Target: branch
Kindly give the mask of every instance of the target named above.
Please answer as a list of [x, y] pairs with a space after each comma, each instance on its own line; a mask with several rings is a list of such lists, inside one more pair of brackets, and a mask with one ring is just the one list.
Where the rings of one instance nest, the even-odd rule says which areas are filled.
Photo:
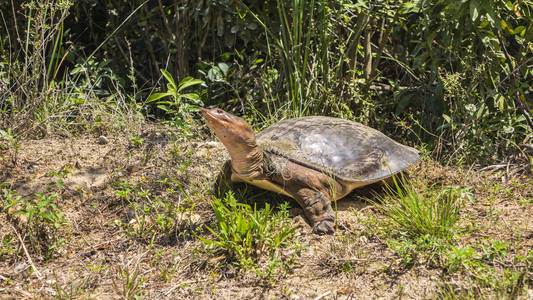
[[33, 262], [33, 261], [24, 243], [22, 238], [14, 226], [10, 223], [11, 226], [18, 238], [22, 246], [29, 263], [35, 272], [35, 273], [40, 281], [41, 280], [43, 279], [42, 275], [37, 268]]

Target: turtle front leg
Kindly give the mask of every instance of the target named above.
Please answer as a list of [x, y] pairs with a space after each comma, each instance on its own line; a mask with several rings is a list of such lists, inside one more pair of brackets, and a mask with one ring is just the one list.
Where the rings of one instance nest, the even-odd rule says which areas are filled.
[[313, 233], [320, 234], [332, 234], [334, 231], [334, 221], [335, 219], [334, 212], [331, 205], [331, 201], [323, 192], [309, 188], [301, 188], [294, 192], [294, 197], [302, 208], [303, 208], [305, 215], [312, 225]]
[[213, 191], [214, 195], [220, 198], [223, 198], [228, 191], [233, 190], [233, 184], [231, 181], [232, 172], [231, 165], [231, 161], [229, 160], [227, 161], [226, 161], [216, 179], [215, 183], [213, 187]]

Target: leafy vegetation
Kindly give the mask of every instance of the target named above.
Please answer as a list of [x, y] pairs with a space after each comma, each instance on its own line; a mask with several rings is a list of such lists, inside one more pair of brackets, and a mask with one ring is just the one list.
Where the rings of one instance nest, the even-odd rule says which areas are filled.
[[[215, 198], [211, 205], [215, 214], [216, 222], [213, 227], [207, 227], [214, 238], [200, 238], [213, 254], [226, 255], [228, 260], [234, 262], [240, 267], [246, 269], [256, 269], [259, 275], [269, 278], [276, 269], [283, 265], [285, 259], [282, 254], [283, 248], [290, 246], [296, 229], [290, 226], [291, 221], [289, 217], [286, 204], [281, 206], [275, 214], [267, 202], [263, 209], [251, 208], [248, 204], [238, 203], [230, 191], [223, 200]], [[257, 267], [260, 257], [267, 257], [268, 263], [266, 273], [261, 272]]]
[[[9, 0], [0, 5], [6, 13], [0, 50], [5, 62], [0, 72], [0, 82], [4, 91], [0, 96], [1, 129], [19, 135], [45, 134], [53, 127], [79, 128], [79, 124], [101, 123], [113, 115], [139, 114], [175, 124], [186, 130], [197, 105], [216, 105], [239, 112], [257, 123], [268, 124], [282, 118], [312, 114], [336, 115], [361, 121], [390, 133], [399, 133], [418, 144], [423, 141], [435, 157], [447, 163], [484, 163], [501, 160], [526, 141], [533, 128], [530, 100], [533, 32], [533, 5], [530, 1], [420, 0], [385, 1], [378, 3], [371, 1], [185, 1], [173, 3], [134, 1], [126, 3], [115, 1], [95, 5], [90, 1], [77, 1], [75, 10], [70, 1]], [[161, 82], [161, 72], [168, 86], [167, 91], [153, 93], [153, 87]], [[206, 83], [198, 90], [201, 81], [191, 77], [202, 78]], [[75, 21], [88, 19], [88, 25]], [[197, 88], [183, 93], [185, 87]]]
[[[503, 242], [499, 240], [484, 240], [480, 242], [461, 245], [464, 236], [470, 234], [469, 230], [477, 230], [457, 227], [461, 220], [461, 207], [475, 202], [472, 192], [472, 187], [461, 188], [454, 186], [448, 186], [438, 189], [429, 186], [423, 193], [417, 191], [414, 185], [401, 176], [393, 177], [394, 185], [385, 187], [385, 196], [378, 196], [379, 201], [374, 202], [375, 207], [388, 218], [381, 220], [371, 219], [364, 221], [370, 224], [380, 223], [383, 229], [375, 231], [377, 235], [385, 239], [388, 248], [394, 251], [402, 265], [410, 267], [421, 264], [442, 269], [444, 283], [436, 294], [439, 298], [450, 299], [467, 298], [481, 295], [488, 297], [495, 295], [500, 298], [516, 298], [527, 293], [527, 281], [524, 277], [529, 271], [526, 262], [531, 255], [531, 251], [526, 251], [523, 255], [515, 256], [512, 260], [509, 255], [510, 242]], [[469, 289], [446, 282], [455, 274], [461, 274], [469, 279]], [[479, 290], [476, 294], [472, 294], [472, 286]], [[486, 289], [490, 290], [491, 294], [484, 294]], [[504, 268], [495, 268], [496, 264]]]
[[[431, 294], [407, 294], [419, 298], [530, 298], [533, 274], [530, 221], [533, 183], [520, 175], [533, 170], [531, 139], [533, 135], [533, 2], [529, 0], [293, 0], [289, 1], [219, 0], [192, 1], [0, 0], [0, 183], [0, 189], [0, 252], [2, 292], [28, 298], [18, 284], [35, 285], [43, 298], [102, 297], [110, 286], [119, 297], [230, 298], [235, 296], [223, 282], [274, 290], [267, 298], [300, 296], [289, 287], [302, 278], [315, 289], [305, 298], [326, 297], [314, 292], [327, 288], [314, 286], [325, 274], [334, 276], [327, 286], [373, 278], [361, 284], [380, 297], [404, 297], [411, 277], [429, 273]], [[307, 234], [305, 224], [295, 228], [287, 205], [258, 207], [238, 202], [231, 192], [212, 199], [211, 186], [222, 153], [208, 139], [199, 119], [198, 108], [216, 105], [245, 118], [258, 130], [285, 118], [315, 114], [336, 116], [364, 123], [424, 152], [423, 169], [434, 161], [463, 170], [467, 174], [428, 174], [411, 173], [423, 185], [397, 178], [368, 204], [373, 208], [353, 210], [335, 202], [337, 235], [317, 237]], [[339, 288], [334, 295], [367, 292]], [[518, 160], [526, 167], [511, 169]], [[275, 284], [292, 275], [282, 286]], [[399, 282], [395, 288], [383, 282]]]
[[[155, 102], [159, 105], [157, 107], [162, 110], [171, 117], [178, 127], [185, 128], [190, 125], [191, 115], [194, 112], [198, 112], [197, 106], [203, 106], [199, 95], [195, 93], [183, 93], [183, 89], [205, 83], [201, 80], [190, 77], [186, 77], [180, 81], [177, 86], [171, 74], [165, 70], [160, 70], [167, 81], [167, 92], [154, 93], [146, 100], [148, 103]], [[164, 100], [159, 100], [166, 97], [171, 97], [172, 101]], [[183, 100], [188, 100], [192, 102], [191, 104], [186, 102]]]
[[50, 258], [66, 241], [58, 235], [58, 230], [66, 221], [64, 214], [56, 205], [57, 194], [53, 193], [47, 196], [40, 193], [35, 193], [36, 199], [31, 199], [23, 200], [21, 196], [16, 195], [14, 191], [3, 187], [0, 204], [4, 213], [10, 216], [13, 220], [12, 226], [17, 226], [28, 238], [30, 249], [34, 252], [46, 258]]

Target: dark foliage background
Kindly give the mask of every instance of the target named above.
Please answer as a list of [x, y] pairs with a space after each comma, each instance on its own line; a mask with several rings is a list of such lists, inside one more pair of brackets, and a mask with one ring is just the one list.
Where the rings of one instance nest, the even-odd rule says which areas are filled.
[[[445, 163], [486, 163], [502, 160], [523, 143], [529, 143], [532, 131], [533, 1], [472, 0], [388, 1], [313, 1], [175, 0], [123, 1], [119, 0], [39, 1], [8, 0], [0, 3], [2, 23], [0, 27], [0, 127], [5, 135], [46, 135], [58, 127], [66, 127], [69, 131], [91, 130], [113, 120], [115, 115], [140, 116], [175, 124], [186, 131], [195, 122], [197, 105], [216, 105], [243, 116], [261, 128], [282, 118], [312, 114], [326, 114], [352, 119], [368, 124], [410, 144], [418, 145]], [[167, 91], [169, 80], [163, 77], [160, 69], [167, 70], [177, 84], [189, 76], [205, 81], [179, 91], [166, 102], [146, 101], [153, 92]], [[187, 90], [199, 97], [181, 97]]]

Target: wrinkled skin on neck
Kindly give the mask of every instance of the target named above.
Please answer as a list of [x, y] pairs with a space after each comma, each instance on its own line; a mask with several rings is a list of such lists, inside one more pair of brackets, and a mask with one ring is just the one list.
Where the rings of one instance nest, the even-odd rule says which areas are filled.
[[230, 154], [232, 161], [232, 169], [242, 177], [251, 178], [259, 176], [263, 173], [263, 153], [257, 144], [255, 139], [255, 135], [251, 127], [247, 122], [240, 118], [217, 108], [211, 109], [200, 108], [204, 117], [206, 125], [215, 133], [218, 138], [224, 145]]

